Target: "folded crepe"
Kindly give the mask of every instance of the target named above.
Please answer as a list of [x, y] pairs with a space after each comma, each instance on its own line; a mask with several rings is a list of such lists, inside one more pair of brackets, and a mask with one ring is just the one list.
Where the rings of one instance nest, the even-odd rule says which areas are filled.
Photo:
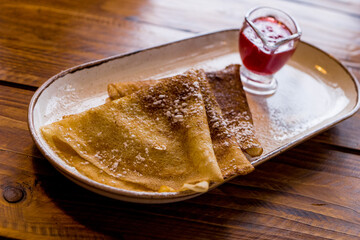
[[[208, 81], [203, 70], [196, 70], [199, 76], [198, 80], [200, 85], [201, 93], [203, 97], [206, 111], [207, 119], [209, 126], [214, 152], [222, 174], [225, 179], [236, 175], [246, 175], [254, 169], [241, 150], [233, 134], [228, 129], [224, 120], [219, 106], [215, 99]], [[108, 86], [108, 93], [111, 100], [120, 98], [137, 91], [148, 88], [158, 82], [164, 81], [164, 79], [158, 80], [148, 80], [136, 82], [121, 82], [110, 84]]]
[[223, 70], [212, 72], [205, 72], [213, 91], [216, 99], [221, 109], [224, 118], [229, 129], [235, 136], [242, 150], [253, 157], [259, 156], [262, 154], [263, 150], [260, 143], [256, 137], [251, 113], [247, 100], [246, 95], [241, 82], [239, 73], [240, 65], [237, 64], [233, 64], [228, 66]]
[[[239, 73], [240, 65], [238, 64], [233, 64], [226, 67], [225, 69], [213, 72], [206, 72], [207, 79], [210, 84], [213, 94], [219, 107], [225, 121], [230, 131], [235, 137], [242, 150], [252, 157], [261, 156], [263, 149], [255, 134], [251, 112], [247, 100], [246, 95], [241, 82]], [[138, 90], [145, 86], [149, 86], [157, 82], [159, 80], [145, 80], [147, 81], [135, 82], [121, 82], [110, 84], [108, 86], [108, 93], [111, 99], [116, 99], [125, 96]]]
[[166, 79], [134, 93], [78, 114], [68, 116], [57, 122], [41, 127], [42, 135], [49, 145], [65, 162], [74, 167], [81, 173], [98, 182], [125, 189], [141, 191], [180, 191], [190, 189], [197, 191], [207, 191], [210, 182], [223, 182], [223, 177], [214, 153], [204, 102], [199, 83], [206, 77], [203, 73], [194, 71]]

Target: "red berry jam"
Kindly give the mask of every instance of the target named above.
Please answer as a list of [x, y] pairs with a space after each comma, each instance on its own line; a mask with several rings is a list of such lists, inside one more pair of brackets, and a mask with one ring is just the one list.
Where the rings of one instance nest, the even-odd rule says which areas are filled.
[[[282, 67], [295, 51], [294, 41], [291, 41], [282, 45], [274, 51], [265, 46], [261, 40], [250, 26], [245, 25], [240, 32], [239, 43], [240, 56], [241, 56], [243, 63], [248, 70], [261, 75], [268, 75], [273, 74], [279, 70]], [[293, 35], [286, 25], [272, 17], [261, 17], [254, 20], [253, 22], [257, 29], [262, 32], [269, 43], [275, 43], [275, 42]]]

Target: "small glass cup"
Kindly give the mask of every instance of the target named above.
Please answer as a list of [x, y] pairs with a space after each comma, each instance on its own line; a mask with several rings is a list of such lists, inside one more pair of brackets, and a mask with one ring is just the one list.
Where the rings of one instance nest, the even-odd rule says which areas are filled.
[[253, 94], [262, 95], [269, 95], [275, 93], [277, 86], [277, 81], [274, 77], [275, 73], [282, 68], [295, 51], [298, 42], [301, 36], [301, 30], [295, 19], [281, 10], [269, 7], [258, 7], [251, 10], [245, 15], [245, 19], [239, 35], [239, 50], [243, 65], [240, 69], [241, 78], [244, 86], [245, 91]]

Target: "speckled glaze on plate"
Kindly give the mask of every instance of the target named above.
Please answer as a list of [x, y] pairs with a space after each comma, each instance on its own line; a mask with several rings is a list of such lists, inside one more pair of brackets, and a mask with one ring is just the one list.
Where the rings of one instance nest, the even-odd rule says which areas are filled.
[[[74, 168], [68, 165], [57, 156], [49, 147], [42, 137], [39, 130], [40, 126], [59, 120], [65, 115], [78, 113], [104, 103], [107, 96], [106, 88], [109, 83], [121, 81], [139, 81], [151, 78], [158, 78], [178, 74], [190, 68], [202, 68], [209, 71], [219, 70], [232, 63], [241, 63], [238, 51], [238, 35], [239, 29], [231, 29], [202, 35], [187, 39], [170, 43], [155, 47], [112, 57], [84, 64], [64, 71], [49, 79], [36, 91], [29, 105], [28, 123], [31, 134], [37, 146], [52, 165], [68, 178], [83, 187], [100, 194], [120, 200], [142, 203], [164, 203], [180, 201], [200, 195], [201, 193], [186, 192], [176, 193], [149, 193], [129, 191], [108, 186], [94, 181], [82, 175]], [[279, 83], [279, 88], [275, 94], [267, 97], [247, 95], [257, 134], [264, 148], [263, 156], [249, 159], [255, 166], [298, 144], [354, 114], [359, 108], [359, 87], [357, 82], [341, 63], [326, 53], [307, 43], [300, 42], [295, 53], [286, 66], [275, 75]], [[220, 185], [213, 184], [211, 189]]]

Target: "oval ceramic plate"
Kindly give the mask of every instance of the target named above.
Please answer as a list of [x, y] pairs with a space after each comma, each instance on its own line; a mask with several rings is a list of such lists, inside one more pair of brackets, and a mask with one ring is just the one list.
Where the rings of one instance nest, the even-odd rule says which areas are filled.
[[[238, 51], [238, 28], [207, 34], [143, 50], [88, 63], [66, 70], [51, 78], [38, 89], [31, 100], [28, 119], [30, 131], [35, 142], [41, 151], [51, 164], [72, 181], [94, 192], [113, 198], [128, 201], [146, 203], [162, 203], [179, 201], [200, 195], [200, 193], [185, 192], [177, 193], [152, 193], [136, 192], [119, 189], [96, 182], [82, 175], [74, 168], [66, 164], [53, 152], [41, 136], [39, 127], [61, 119], [64, 115], [75, 114], [104, 103], [107, 97], [107, 84], [122, 81], [139, 81], [151, 78], [158, 78], [178, 74], [190, 68], [202, 68], [207, 71], [219, 70], [232, 63], [241, 63]], [[279, 85], [277, 92], [273, 96], [263, 97], [251, 95], [247, 96], [254, 120], [255, 129], [264, 149], [263, 155], [257, 158], [250, 158], [253, 165], [257, 165], [347, 118], [356, 112], [359, 108], [358, 84], [349, 72], [338, 61], [322, 51], [304, 42], [300, 42], [295, 53], [287, 65], [276, 74]], [[214, 185], [210, 188], [218, 187]]]

